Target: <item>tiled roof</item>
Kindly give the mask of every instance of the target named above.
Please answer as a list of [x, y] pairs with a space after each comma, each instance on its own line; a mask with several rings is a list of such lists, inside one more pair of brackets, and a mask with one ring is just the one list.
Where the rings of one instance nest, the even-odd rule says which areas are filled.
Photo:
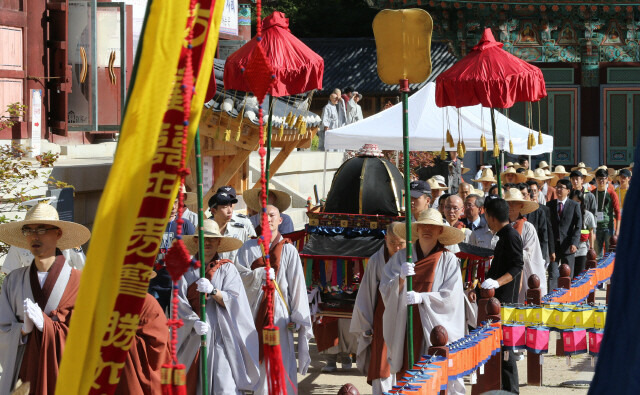
[[[301, 40], [324, 59], [325, 63], [323, 82], [323, 90], [321, 94], [326, 95], [336, 88], [342, 89], [350, 85], [360, 93], [370, 95], [375, 94], [398, 93], [398, 85], [388, 85], [383, 83], [378, 76], [377, 71], [376, 44], [374, 38], [316, 38], [310, 39], [306, 38]], [[432, 42], [431, 48], [432, 68], [431, 76], [423, 83], [409, 85], [412, 91], [419, 89], [427, 83], [435, 80], [438, 75], [453, 65], [457, 60], [455, 56], [449, 53], [447, 44]]]

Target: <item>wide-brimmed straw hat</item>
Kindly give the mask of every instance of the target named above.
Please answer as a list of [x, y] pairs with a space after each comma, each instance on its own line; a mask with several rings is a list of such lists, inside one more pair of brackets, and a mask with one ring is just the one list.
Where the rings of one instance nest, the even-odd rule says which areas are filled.
[[[463, 231], [444, 223], [442, 216], [438, 210], [430, 208], [422, 211], [419, 216], [417, 221], [412, 222], [411, 227], [412, 237], [415, 241], [418, 237], [417, 226], [421, 224], [428, 225], [433, 225], [441, 227], [443, 230], [437, 239], [443, 246], [457, 244], [463, 241], [465, 237], [465, 233]], [[393, 229], [395, 234], [404, 239], [406, 239], [406, 223], [397, 223]]]
[[533, 179], [535, 178], [535, 174], [533, 170], [527, 169], [524, 174], [527, 179], [528, 180]]
[[554, 178], [553, 176], [546, 175], [544, 169], [538, 168], [533, 173], [533, 177], [529, 178], [538, 182], [538, 184], [541, 184], [545, 182]]
[[515, 188], [511, 188], [505, 191], [504, 200], [508, 202], [519, 202], [524, 204], [520, 211], [520, 215], [525, 215], [537, 210], [539, 206], [538, 202], [534, 202], [529, 200], [525, 200], [523, 195], [522, 195], [521, 191]]
[[470, 171], [470, 168], [462, 167], [461, 172], [461, 174], [465, 174]]
[[[257, 212], [261, 212], [261, 187], [250, 189], [243, 193], [243, 198], [245, 203], [248, 208], [252, 210]], [[270, 184], [269, 187], [269, 194], [273, 193], [276, 197], [276, 203], [268, 202], [268, 204], [275, 205], [281, 213], [290, 207], [291, 203], [291, 196], [285, 192], [277, 190], [274, 186]]]
[[[220, 243], [217, 249], [218, 253], [233, 251], [238, 249], [244, 245], [242, 241], [236, 238], [228, 236], [224, 236], [220, 233], [219, 226], [215, 220], [209, 219], [203, 220], [203, 230], [205, 238], [215, 238], [220, 239]], [[198, 237], [197, 233], [196, 235], [183, 236], [185, 244], [192, 254], [196, 254], [198, 251], [198, 245], [197, 243]]]
[[588, 173], [584, 168], [577, 168], [576, 170], [572, 170], [570, 177], [573, 175], [575, 176], [578, 172], [579, 173], [582, 175], [584, 184], [585, 183], [589, 183], [594, 177], [593, 175]]
[[181, 187], [181, 191], [184, 195], [184, 204], [188, 206], [197, 204], [197, 198], [196, 193], [191, 192], [187, 192], [185, 187], [183, 184]]
[[595, 174], [598, 170], [603, 169], [607, 171], [608, 177], [610, 181], [614, 175], [615, 177], [615, 169], [611, 168], [609, 168], [605, 165], [602, 165], [595, 169], [591, 172], [589, 173], [592, 174], [595, 178]]
[[577, 166], [571, 168], [571, 171], [583, 169], [587, 171], [588, 172], [592, 170], [592, 168], [591, 167], [587, 167], [585, 163], [583, 162], [579, 162]]
[[541, 161], [540, 163], [539, 161], [538, 168], [543, 169], [547, 169], [547, 171], [550, 167], [546, 161]]
[[514, 167], [508, 167], [505, 171], [501, 173], [501, 179], [503, 183], [505, 183], [506, 175], [509, 174], [514, 174], [516, 177], [516, 183], [521, 183], [526, 182], [527, 178], [525, 174], [523, 173], [517, 173], [516, 168]]
[[82, 225], [72, 222], [59, 220], [59, 216], [57, 210], [51, 205], [44, 203], [39, 203], [28, 210], [23, 221], [18, 221], [6, 223], [0, 225], [0, 240], [6, 244], [29, 250], [30, 246], [26, 238], [22, 233], [22, 229], [24, 225], [40, 224], [58, 227], [62, 230], [62, 237], [57, 241], [56, 248], [63, 250], [78, 247], [87, 242], [91, 236], [89, 229]]
[[478, 179], [474, 179], [471, 181], [476, 182], [497, 182], [491, 169], [483, 169], [481, 175], [482, 176]]
[[565, 167], [561, 165], [557, 165], [552, 173], [561, 179], [569, 175], [571, 173], [567, 171], [566, 171]]
[[448, 190], [448, 187], [446, 186], [442, 186], [434, 177], [427, 179], [427, 182], [429, 185], [432, 191], [435, 190]]

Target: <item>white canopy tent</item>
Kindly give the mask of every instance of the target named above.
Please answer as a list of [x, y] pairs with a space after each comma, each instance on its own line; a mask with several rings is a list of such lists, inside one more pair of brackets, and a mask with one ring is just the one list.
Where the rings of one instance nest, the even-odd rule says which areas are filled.
[[[435, 102], [436, 83], [431, 82], [409, 97], [409, 148], [413, 151], [441, 151], [447, 127], [447, 117], [450, 131], [456, 144], [458, 140], [458, 122], [467, 151], [482, 151], [480, 143], [483, 130], [489, 151], [493, 151], [493, 141], [490, 110], [479, 105], [457, 109], [453, 107], [438, 107]], [[381, 150], [403, 150], [402, 125], [402, 104], [399, 103], [392, 107], [358, 122], [339, 128], [327, 131], [325, 137], [325, 149], [358, 149], [364, 144], [377, 144]], [[528, 134], [533, 131], [537, 143], [538, 132], [510, 120], [496, 110], [495, 115], [497, 139], [500, 150], [509, 151], [509, 137], [513, 144], [513, 155], [535, 155], [552, 152], [553, 146], [553, 137], [543, 134], [543, 144], [537, 144], [532, 150], [527, 149]], [[445, 144], [448, 151], [456, 148], [449, 149], [449, 145]]]

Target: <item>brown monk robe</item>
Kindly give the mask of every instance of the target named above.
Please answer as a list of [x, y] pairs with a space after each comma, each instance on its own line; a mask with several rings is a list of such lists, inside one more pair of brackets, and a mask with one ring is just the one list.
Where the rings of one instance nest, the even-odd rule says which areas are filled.
[[30, 394], [54, 394], [59, 367], [69, 328], [69, 324], [80, 283], [80, 271], [72, 269], [65, 289], [58, 305], [49, 315], [44, 314], [44, 310], [65, 262], [64, 255], [58, 255], [54, 263], [51, 267], [41, 289], [38, 279], [36, 264], [31, 265], [29, 271], [29, 280], [35, 303], [43, 310], [44, 322], [42, 333], [36, 328], [29, 334], [20, 370], [19, 376], [22, 381], [30, 383]]
[[160, 305], [152, 295], [146, 294], [137, 330], [128, 353], [118, 386], [115, 393], [119, 395], [136, 395], [161, 394], [161, 368], [163, 364], [170, 362], [169, 343], [170, 339], [166, 316]]
[[[192, 363], [187, 372], [187, 378], [186, 385], [188, 394], [195, 395], [197, 392], [200, 376], [200, 350], [198, 350]], [[194, 281], [187, 289], [187, 297], [193, 311], [200, 314], [201, 308], [200, 297], [201, 293], [197, 291], [197, 285]], [[232, 264], [232, 261], [228, 259], [219, 259], [217, 252], [213, 259], [208, 264], [206, 268], [205, 277], [211, 282], [215, 273], [223, 264]], [[209, 294], [205, 295], [205, 300], [209, 299]]]
[[[438, 242], [432, 251], [426, 257], [420, 246], [419, 241], [414, 244], [418, 261], [415, 264], [415, 274], [412, 281], [413, 291], [421, 293], [427, 292], [431, 292], [433, 284], [436, 268], [441, 256], [446, 249]], [[412, 305], [413, 317], [413, 338], [414, 360], [416, 361], [420, 359], [424, 342], [423, 329], [418, 305]], [[403, 366], [402, 371], [397, 373], [397, 380], [401, 379], [404, 373], [412, 367], [408, 367], [407, 342], [405, 334], [405, 349]]]
[[[262, 362], [263, 358], [263, 329], [268, 323], [268, 306], [267, 299], [266, 297], [262, 299], [259, 309], [256, 314], [255, 321], [255, 327], [258, 332], [259, 344], [259, 361]], [[269, 258], [270, 265], [274, 270], [276, 278], [280, 267], [280, 259], [282, 251], [284, 245], [290, 243], [290, 239], [283, 239], [271, 246], [269, 253], [270, 260]], [[266, 263], [263, 257], [260, 257], [253, 262], [251, 266], [251, 270], [254, 270], [258, 268], [265, 267]], [[273, 298], [281, 298], [277, 287], [273, 294]], [[285, 300], [285, 305], [288, 305]]]

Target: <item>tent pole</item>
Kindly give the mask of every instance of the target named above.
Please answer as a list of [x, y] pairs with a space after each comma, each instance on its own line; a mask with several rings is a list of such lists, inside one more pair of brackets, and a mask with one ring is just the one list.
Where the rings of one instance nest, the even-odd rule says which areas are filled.
[[[411, 222], [410, 178], [409, 157], [408, 109], [408, 102], [409, 84], [408, 79], [400, 79], [400, 90], [402, 98], [403, 118], [403, 135], [404, 161], [405, 201], [406, 235], [406, 262], [412, 262], [412, 245]], [[408, 306], [407, 321], [407, 347], [408, 367], [411, 368], [414, 364], [413, 341], [413, 311], [412, 306]], [[407, 292], [412, 291], [412, 277], [407, 275], [406, 282], [406, 286]]]
[[[499, 155], [495, 157], [496, 175], [499, 197], [502, 198], [502, 186], [500, 176], [501, 172], [500, 163], [500, 159]], [[497, 142], [496, 131], [496, 127], [494, 109], [492, 106], [490, 110], [491, 114], [492, 134], [493, 134], [494, 144]]]
[[270, 178], [270, 161], [271, 151], [272, 129], [272, 123], [273, 109], [274, 103], [272, 93], [269, 96], [269, 109], [267, 131], [267, 139], [266, 160], [265, 167], [266, 187], [267, 205], [268, 203], [269, 190]]
[[327, 151], [325, 147], [324, 154], [324, 158], [323, 175], [322, 194], [322, 199], [326, 199], [326, 181], [327, 161]]
[[[206, 264], [204, 261], [204, 243], [203, 224], [204, 220], [203, 197], [203, 184], [202, 167], [201, 150], [199, 128], [198, 128], [195, 139], [196, 172], [197, 188], [198, 222], [198, 255], [201, 261], [200, 270], [200, 278], [206, 277]], [[201, 379], [202, 393], [208, 393], [207, 368], [207, 334], [201, 336], [200, 356]], [[204, 293], [200, 293], [200, 318], [202, 322], [207, 322], [206, 311], [206, 297]]]

